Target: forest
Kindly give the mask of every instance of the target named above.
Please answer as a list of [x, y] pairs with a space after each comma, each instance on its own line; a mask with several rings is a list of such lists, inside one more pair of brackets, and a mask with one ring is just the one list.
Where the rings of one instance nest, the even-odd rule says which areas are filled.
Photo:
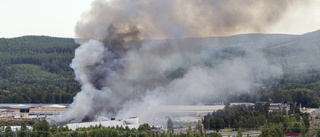
[[320, 99], [319, 101], [320, 93], [320, 72], [316, 71], [308, 71], [310, 72], [305, 72], [298, 74], [285, 74], [282, 78], [275, 81], [265, 82], [263, 86], [254, 91], [258, 94], [246, 93], [242, 93], [234, 95], [229, 95], [227, 98], [228, 102], [246, 102], [267, 101], [279, 103], [296, 102], [297, 104], [301, 103], [302, 107], [318, 108], [320, 105]]
[[[74, 78], [74, 73], [70, 66], [75, 50], [79, 45], [75, 43], [75, 40], [70, 38], [60, 38], [44, 36], [24, 36], [15, 38], [0, 38], [0, 103], [71, 103], [74, 97], [80, 90], [80, 84]], [[227, 102], [254, 102], [258, 101], [279, 102], [287, 103], [288, 102], [295, 102], [303, 107], [319, 107], [320, 87], [320, 71], [317, 69], [319, 66], [313, 62], [308, 62], [315, 67], [298, 72], [291, 69], [284, 69], [284, 73], [282, 77], [277, 79], [267, 80], [260, 82], [260, 87], [248, 93], [242, 92], [238, 94], [227, 95]], [[277, 49], [266, 47], [264, 51], [265, 55], [270, 62], [274, 62], [278, 61], [285, 68], [289, 67], [286, 63], [291, 59], [299, 58], [297, 50], [294, 55], [289, 53], [296, 48], [291, 49], [288, 47], [281, 47]], [[226, 48], [221, 50], [231, 56], [242, 56], [243, 52], [238, 48]], [[181, 78], [186, 70], [179, 68], [175, 72], [168, 76], [169, 79]], [[222, 56], [226, 56], [224, 53]]]
[[266, 103], [262, 104], [260, 103], [256, 103], [255, 106], [231, 106], [227, 105], [224, 110], [219, 110], [216, 112], [211, 113], [213, 114], [208, 114], [204, 117], [203, 122], [204, 128], [211, 130], [221, 131], [219, 129], [229, 128], [233, 128], [233, 130], [246, 129], [252, 129], [250, 130], [258, 129], [269, 124], [281, 124], [281, 130], [287, 132], [294, 132], [307, 133], [309, 126], [309, 118], [307, 114], [302, 114], [300, 111], [298, 106], [292, 104], [289, 106], [293, 106], [287, 115], [285, 111], [269, 112], [268, 108], [270, 104]]
[[[302, 71], [298, 73], [287, 68], [281, 78], [262, 81], [260, 87], [251, 92], [228, 95], [225, 109], [206, 115], [202, 121], [203, 129], [199, 125], [195, 130], [188, 128], [186, 132], [181, 134], [176, 134], [173, 136], [203, 136], [205, 130], [214, 130], [219, 131], [225, 128], [237, 130], [240, 134], [241, 129], [254, 129], [263, 131], [261, 136], [283, 136], [285, 132], [295, 132], [308, 133], [309, 120], [307, 115], [300, 113], [299, 106], [317, 108], [320, 106], [320, 71], [316, 69], [310, 69]], [[4, 38], [0, 38], [0, 103], [71, 103], [74, 97], [80, 90], [80, 84], [75, 80], [73, 71], [69, 66], [74, 56], [75, 50], [79, 45], [75, 43], [74, 39], [66, 38], [59, 38], [43, 36], [25, 36], [21, 37], [8, 39]], [[7, 125], [19, 125], [23, 127], [21, 131], [16, 132], [17, 136], [70, 136], [74, 137], [83, 136], [101, 136], [105, 135], [114, 136], [171, 136], [170, 131], [166, 133], [155, 132], [149, 125], [145, 124], [141, 125], [138, 129], [129, 129], [126, 127], [103, 127], [99, 126], [79, 129], [75, 131], [68, 130], [68, 127], [50, 127], [46, 121], [26, 121], [24, 122], [1, 122], [0, 126]], [[279, 112], [271, 113], [267, 110], [269, 102], [278, 102], [290, 104], [290, 110], [288, 115], [284, 115], [284, 112]], [[266, 49], [265, 54], [273, 57], [269, 60], [282, 60], [288, 50], [278, 50], [274, 51]], [[254, 102], [255, 107], [237, 106], [228, 106], [229, 102]], [[172, 79], [181, 78], [186, 70], [179, 68], [167, 78]], [[243, 52], [239, 52], [239, 48], [228, 48], [222, 50], [235, 56], [242, 56]], [[9, 136], [14, 134], [7, 126], [3, 133]], [[33, 131], [28, 131], [25, 125], [33, 125]], [[210, 136], [222, 136], [218, 133], [215, 133]], [[267, 103], [256, 103], [258, 101]]]
[[73, 70], [69, 66], [74, 55], [74, 51], [79, 45], [75, 44], [74, 39], [66, 38], [58, 38], [43, 36], [25, 36], [21, 37], [8, 39], [4, 38], [0, 38], [0, 103], [72, 103], [73, 98], [80, 89], [79, 83], [74, 78]]

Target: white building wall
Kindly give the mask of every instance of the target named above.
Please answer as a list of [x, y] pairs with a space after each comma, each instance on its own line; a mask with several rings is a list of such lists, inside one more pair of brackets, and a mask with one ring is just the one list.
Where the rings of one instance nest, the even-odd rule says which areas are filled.
[[135, 128], [137, 129], [138, 128], [140, 124], [139, 123], [139, 118], [137, 117], [135, 118], [126, 119], [120, 120], [115, 120], [105, 121], [91, 122], [75, 123], [71, 123], [66, 125], [69, 129], [76, 130], [78, 128], [87, 128], [91, 126], [99, 126], [100, 124], [105, 127], [113, 127], [120, 126], [124, 127], [128, 126], [130, 129]]

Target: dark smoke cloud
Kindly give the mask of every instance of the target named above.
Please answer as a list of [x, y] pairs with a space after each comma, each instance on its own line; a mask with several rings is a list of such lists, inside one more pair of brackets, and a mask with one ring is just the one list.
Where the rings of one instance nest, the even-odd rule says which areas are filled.
[[[199, 104], [216, 99], [227, 92], [247, 92], [258, 86], [260, 81], [265, 79], [276, 78], [282, 75], [282, 70], [276, 65], [270, 64], [260, 52], [263, 43], [256, 42], [260, 47], [237, 45], [237, 43], [246, 42], [249, 38], [241, 38], [237, 41], [222, 38], [216, 39], [182, 39], [189, 37], [197, 37], [235, 34], [242, 32], [266, 32], [270, 27], [278, 22], [290, 6], [294, 6], [294, 1], [290, 0], [225, 0], [221, 1], [211, 0], [190, 0], [186, 1], [180, 0], [123, 0], [107, 1], [97, 0], [92, 3], [92, 9], [83, 15], [81, 20], [77, 24], [75, 29], [76, 35], [81, 41], [81, 45], [76, 51], [71, 66], [75, 71], [76, 78], [82, 85], [81, 90], [74, 99], [69, 112], [62, 116], [60, 121], [64, 121], [79, 118], [89, 122], [99, 115], [114, 117], [142, 116], [151, 111], [156, 106], [166, 104]], [[172, 40], [153, 40], [166, 38]]]

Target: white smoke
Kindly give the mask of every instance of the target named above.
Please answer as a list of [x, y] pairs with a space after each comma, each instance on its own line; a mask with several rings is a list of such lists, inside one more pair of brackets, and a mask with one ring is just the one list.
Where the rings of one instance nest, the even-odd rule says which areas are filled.
[[76, 80], [77, 80], [84, 83], [88, 83], [89, 80], [88, 79], [86, 76], [87, 70], [89, 66], [92, 66], [100, 62], [104, 52], [104, 50], [106, 50], [101, 42], [94, 40], [90, 40], [87, 42], [83, 43], [80, 47], [76, 49], [75, 53], [75, 57], [72, 61], [71, 68], [73, 68], [75, 72]]

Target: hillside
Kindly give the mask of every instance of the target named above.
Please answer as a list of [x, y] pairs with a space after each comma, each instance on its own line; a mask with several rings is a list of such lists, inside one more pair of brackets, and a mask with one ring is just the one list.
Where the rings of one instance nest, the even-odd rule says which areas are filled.
[[79, 86], [78, 82], [74, 80], [73, 70], [69, 66], [70, 63], [74, 55], [74, 51], [78, 46], [73, 39], [63, 38], [58, 38], [43, 36], [23, 36], [25, 37], [12, 38], [8, 39], [2, 38], [0, 40], [0, 103], [71, 103], [73, 97], [79, 90]]
[[[283, 35], [278, 35], [276, 39], [272, 39], [265, 37], [267, 39], [263, 40], [273, 44], [268, 44], [264, 46], [261, 49], [264, 55], [270, 64], [276, 65], [280, 67], [283, 73], [282, 76], [277, 79], [270, 81], [264, 81], [261, 83], [258, 83], [264, 85], [258, 89], [258, 94], [242, 93], [235, 96], [229, 96], [228, 100], [232, 102], [242, 102], [240, 101], [248, 102], [261, 101], [284, 102], [295, 102], [303, 106], [310, 107], [319, 107], [320, 97], [320, 61], [319, 63], [320, 55], [320, 30], [312, 32], [302, 35], [292, 35], [287, 37], [283, 37]], [[259, 40], [257, 40], [256, 45], [259, 45]], [[250, 48], [256, 48], [252, 44]], [[257, 93], [255, 90], [253, 93]]]
[[[218, 87], [222, 87], [222, 94], [227, 93], [227, 100], [231, 102], [250, 102], [261, 101], [284, 102], [296, 102], [307, 107], [319, 107], [320, 89], [320, 31], [315, 31], [302, 35], [265, 34], [244, 34], [232, 36], [222, 37], [190, 38], [187, 39], [151, 41], [155, 45], [161, 43], [165, 43], [171, 46], [176, 46], [176, 51], [182, 53], [177, 55], [183, 56], [184, 60], [188, 60], [175, 70], [170, 71], [165, 74], [170, 80], [182, 78], [193, 66], [203, 66], [212, 69], [218, 69], [221, 64], [225, 65], [227, 63], [233, 67], [238, 67], [248, 70], [248, 65], [257, 65], [257, 67], [251, 67], [250, 72], [234, 69], [230, 72], [219, 70], [225, 74], [216, 80], [225, 81], [224, 86], [216, 85]], [[241, 75], [244, 73], [249, 73], [249, 79], [254, 82], [249, 86], [256, 87], [245, 91], [241, 91], [242, 84], [235, 86], [230, 81], [237, 79], [239, 74]], [[267, 67], [276, 69], [280, 73], [273, 75], [273, 71], [268, 71]], [[203, 54], [200, 61], [193, 59], [197, 54]], [[221, 97], [217, 99], [213, 96], [208, 97], [215, 101], [225, 101]], [[259, 67], [259, 61], [265, 61], [262, 59], [266, 59], [267, 63], [262, 63], [264, 67]], [[160, 78], [159, 83], [166, 81]], [[246, 60], [247, 66], [242, 65]], [[227, 80], [223, 77], [232, 77]], [[206, 49], [204, 52], [198, 49]], [[228, 67], [222, 69], [230, 70]], [[175, 45], [182, 45], [181, 47]], [[189, 63], [193, 61], [194, 63]]]
[[[300, 103], [304, 106], [315, 107], [319, 107], [320, 87], [320, 49], [320, 30], [302, 35], [264, 34], [246, 34], [224, 37], [214, 37], [161, 40], [144, 42], [153, 43], [166, 43], [169, 47], [173, 43], [179, 45], [184, 45], [179, 49], [182, 53], [192, 49], [197, 54], [197, 48], [202, 47], [209, 46], [210, 57], [206, 58], [203, 65], [214, 68], [218, 64], [245, 56], [249, 49], [259, 49], [270, 64], [280, 66], [283, 72], [282, 77], [274, 79], [261, 81], [257, 81], [257, 85], [264, 85], [257, 91], [251, 91], [251, 93], [243, 93], [229, 96], [228, 101], [242, 101], [271, 100], [275, 102], [290, 101], [295, 101]], [[25, 36], [11, 39], [0, 38], [0, 103], [71, 103], [73, 98], [80, 89], [79, 83], [74, 80], [74, 75], [73, 70], [69, 66], [74, 56], [74, 51], [79, 45], [75, 44], [73, 39], [42, 36]], [[159, 78], [154, 85], [165, 85], [166, 81], [181, 78], [192, 64], [186, 64], [186, 65], [166, 73], [164, 78]], [[192, 59], [192, 56], [181, 54], [187, 59]], [[259, 94], [251, 94], [252, 92]]]

